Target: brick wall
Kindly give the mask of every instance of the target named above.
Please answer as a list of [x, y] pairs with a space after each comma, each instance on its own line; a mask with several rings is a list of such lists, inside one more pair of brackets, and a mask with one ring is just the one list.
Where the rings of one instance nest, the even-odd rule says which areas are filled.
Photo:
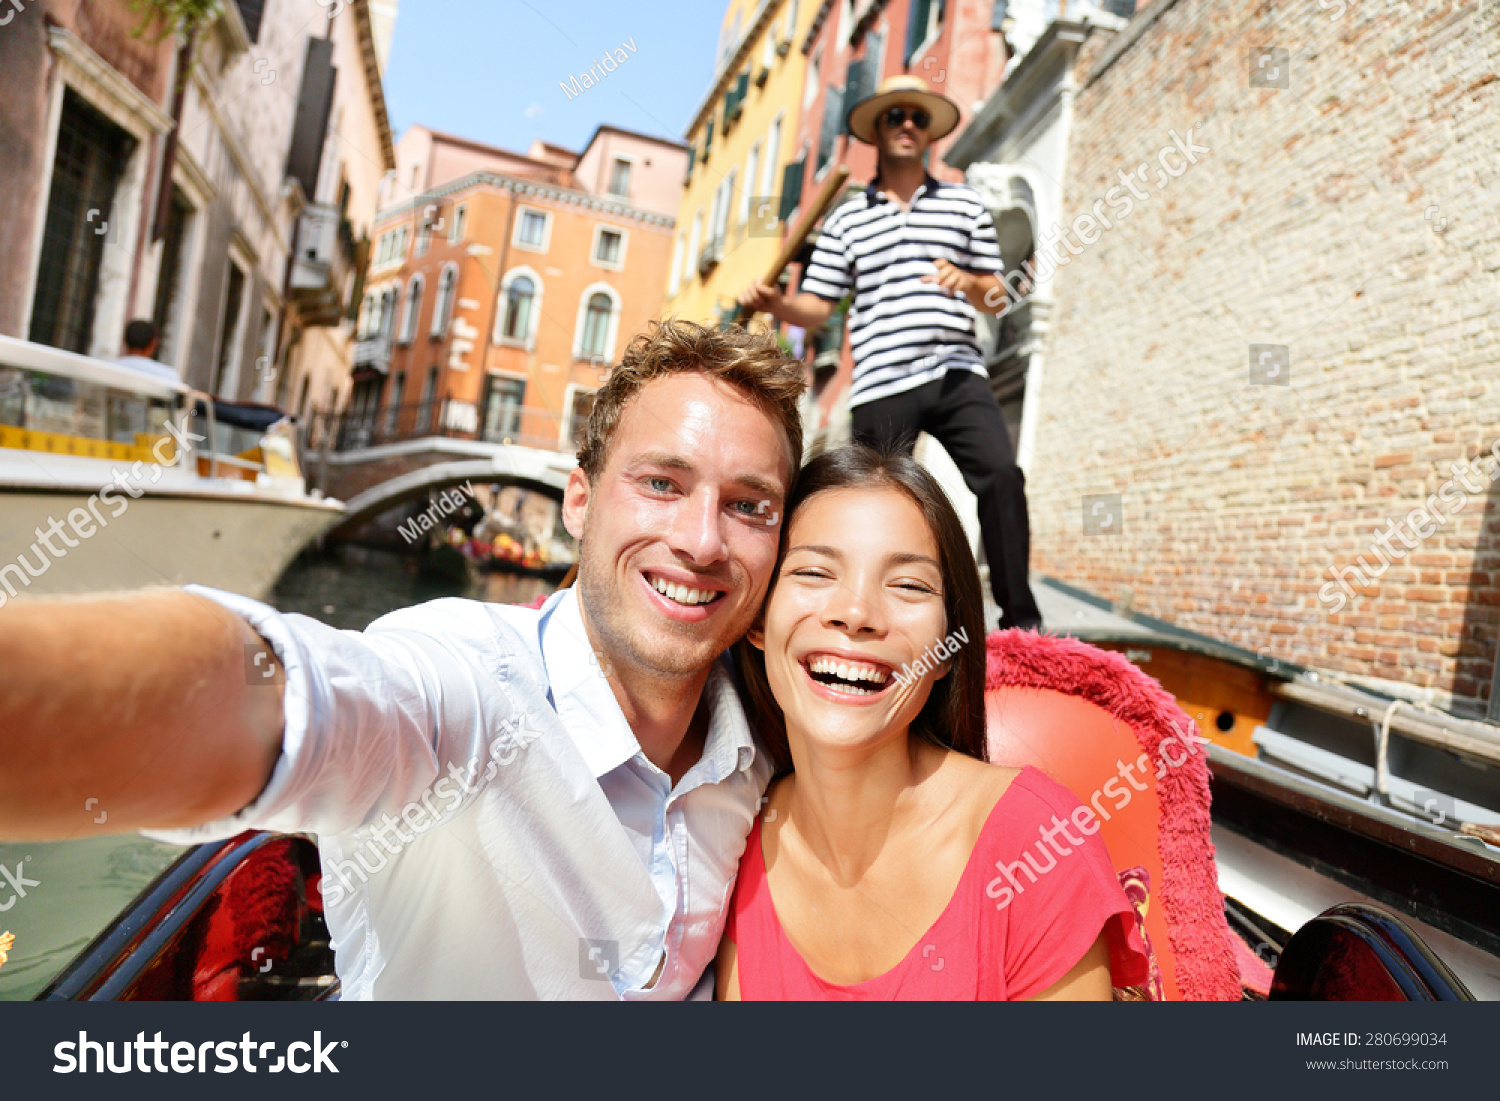
[[[1028, 478], [1037, 569], [1184, 626], [1281, 659], [1453, 693], [1462, 708], [1487, 696], [1500, 612], [1500, 528], [1492, 460], [1469, 480], [1478, 492], [1449, 490], [1426, 519], [1408, 516], [1453, 477], [1449, 464], [1487, 454], [1500, 433], [1500, 182], [1494, 152], [1500, 133], [1500, 5], [1444, 2], [1214, 3], [1157, 0], [1106, 50], [1078, 98], [1064, 190], [1068, 220], [1099, 206], [1109, 226], [1082, 224], [1055, 282], [1057, 306], [1040, 385], [1037, 449]], [[1390, 520], [1414, 544], [1384, 566], [1370, 545]], [[1140, 199], [1125, 213], [1118, 172], [1144, 166]], [[1193, 127], [1197, 164], [1168, 154], [1169, 175], [1157, 156]], [[1091, 534], [1115, 508], [1107, 497], [1086, 524], [1085, 496], [1120, 494], [1118, 522]], [[1346, 571], [1347, 594], [1330, 572], [1365, 555], [1368, 585]], [[1251, 54], [1277, 47], [1257, 69]]]

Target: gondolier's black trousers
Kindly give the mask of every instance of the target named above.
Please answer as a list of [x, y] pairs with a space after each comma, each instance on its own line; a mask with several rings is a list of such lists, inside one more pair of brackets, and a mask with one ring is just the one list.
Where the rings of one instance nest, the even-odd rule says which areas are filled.
[[852, 409], [852, 430], [855, 440], [881, 447], [897, 446], [909, 455], [920, 431], [933, 436], [949, 454], [977, 499], [982, 541], [989, 566], [994, 597], [1001, 610], [1000, 628], [1039, 626], [1040, 614], [1028, 584], [1029, 524], [1023, 472], [1018, 468], [1003, 415], [986, 379], [967, 369], [950, 369], [945, 376], [911, 390], [859, 405]]

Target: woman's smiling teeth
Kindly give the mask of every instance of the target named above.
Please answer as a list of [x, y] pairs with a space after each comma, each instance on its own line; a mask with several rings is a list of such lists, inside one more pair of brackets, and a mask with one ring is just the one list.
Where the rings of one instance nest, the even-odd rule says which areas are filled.
[[721, 596], [722, 592], [711, 590], [701, 590], [670, 582], [656, 576], [650, 579], [652, 585], [659, 593], [680, 604], [689, 605], [707, 604]]
[[[815, 680], [837, 691], [854, 695], [867, 695], [876, 694], [884, 688], [891, 672], [886, 668], [878, 665], [835, 659], [823, 656], [814, 656], [806, 661], [806, 667]], [[874, 686], [869, 688], [861, 687], [858, 682], [866, 682]]]

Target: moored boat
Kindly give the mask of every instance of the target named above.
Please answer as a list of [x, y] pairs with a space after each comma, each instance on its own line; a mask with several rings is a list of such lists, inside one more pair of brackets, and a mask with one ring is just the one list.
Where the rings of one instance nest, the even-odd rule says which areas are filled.
[[197, 583], [263, 598], [296, 552], [323, 532], [344, 512], [342, 503], [309, 492], [299, 469], [291, 420], [274, 407], [223, 401], [127, 367], [12, 338], [0, 337], [0, 602], [24, 594], [57, 594]]

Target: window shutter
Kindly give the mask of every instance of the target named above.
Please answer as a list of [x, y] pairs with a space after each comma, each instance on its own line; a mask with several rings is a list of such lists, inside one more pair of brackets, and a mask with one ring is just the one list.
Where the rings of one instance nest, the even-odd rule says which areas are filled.
[[840, 117], [842, 112], [843, 90], [830, 85], [826, 92], [823, 121], [820, 131], [816, 168], [814, 173], [821, 172], [832, 156], [835, 140], [841, 130]]
[[286, 177], [298, 180], [309, 202], [316, 196], [318, 179], [333, 100], [337, 72], [332, 62], [334, 45], [330, 39], [312, 38], [308, 40], [300, 94], [297, 103], [293, 134], [287, 161]]
[[799, 207], [805, 166], [805, 158], [788, 164], [783, 171], [778, 218], [785, 223], [792, 211]]
[[[850, 62], [847, 70], [845, 90], [841, 106], [847, 111], [871, 93], [868, 86], [869, 66], [867, 60], [862, 58]], [[841, 132], [849, 133], [846, 117]]]
[[236, 0], [239, 11], [249, 39], [251, 43], [257, 43], [265, 4], [265, 0]]
[[931, 0], [911, 0], [905, 47], [903, 53], [903, 64], [908, 66], [916, 50], [922, 43], [928, 25]]

